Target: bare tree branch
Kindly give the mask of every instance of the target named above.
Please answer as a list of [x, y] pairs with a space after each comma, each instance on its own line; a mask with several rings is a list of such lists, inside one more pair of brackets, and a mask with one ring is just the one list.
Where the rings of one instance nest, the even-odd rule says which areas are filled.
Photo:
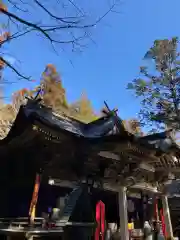
[[[56, 40], [54, 40], [52, 39], [47, 32], [51, 32], [56, 30], [65, 29], [76, 28], [78, 29], [91, 28], [95, 26], [105, 17], [110, 13], [115, 6], [115, 3], [110, 7], [108, 11], [103, 14], [100, 18], [92, 24], [84, 25], [78, 25], [77, 22], [67, 22], [63, 20], [63, 18], [56, 17], [56, 16], [51, 13], [41, 4], [36, 0], [33, 0], [46, 11], [49, 15], [57, 20], [63, 21], [64, 23], [68, 23], [67, 25], [53, 26], [55, 27], [38, 26], [38, 25], [23, 19], [10, 12], [5, 10], [2, 8], [0, 8], [0, 12], [1, 12], [10, 18], [12, 18], [21, 23], [29, 27], [31, 27], [40, 32], [47, 38], [52, 42]], [[59, 41], [56, 41], [58, 43], [64, 43], [64, 40], [63, 42]]]
[[18, 6], [20, 5], [15, 2], [11, 0], [7, 0], [12, 6], [18, 10], [25, 12], [29, 12], [28, 11], [27, 9], [23, 9]]
[[30, 80], [30, 77], [28, 77], [22, 74], [14, 67], [7, 61], [1, 56], [0, 57], [0, 61], [1, 61], [12, 70], [20, 77], [27, 80]]
[[0, 46], [1, 48], [3, 44], [7, 43], [11, 40], [21, 37], [27, 34], [28, 33], [29, 33], [34, 30], [30, 29], [26, 31], [21, 33], [17, 32], [13, 34], [4, 40], [0, 42]]
[[19, 17], [14, 14], [9, 12], [2, 8], [0, 8], [0, 12], [2, 12], [2, 13], [10, 18], [12, 18], [21, 23], [28, 26], [29, 27], [33, 28], [40, 32], [47, 38], [52, 42], [52, 40], [46, 31], [45, 32], [42, 28], [35, 24], [25, 20]]
[[44, 27], [44, 29], [36, 24], [32, 23], [21, 18], [5, 10], [0, 8], [0, 11], [10, 18], [12, 18], [23, 24], [29, 26], [27, 27], [32, 27], [30, 28], [32, 29], [27, 32], [25, 33], [27, 33], [34, 30], [35, 32], [35, 30], [42, 33], [48, 40], [50, 40], [51, 44], [53, 42], [63, 44], [68, 44], [70, 43], [75, 44], [75, 41], [81, 40], [82, 38], [82, 36], [77, 38], [75, 38], [72, 40], [59, 41], [51, 38], [49, 34], [47, 33], [50, 32], [60, 29], [58, 28], [62, 29], [63, 28], [68, 28], [68, 26], [64, 27], [63, 26], [59, 27], [49, 28]]
[[[107, 12], [106, 12], [93, 23], [89, 24], [83, 24], [81, 21], [85, 19], [85, 15], [81, 9], [71, 0], [67, 0], [76, 10], [80, 16], [71, 17], [67, 16], [63, 17], [58, 16], [50, 11], [40, 0], [34, 0], [35, 6], [37, 6], [54, 21], [46, 25], [42, 23], [35, 23], [28, 20], [18, 15], [11, 12], [2, 4], [0, 4], [0, 13], [4, 14], [10, 21], [16, 25], [18, 31], [0, 42], [0, 48], [4, 44], [14, 39], [25, 35], [31, 32], [37, 32], [41, 34], [50, 41], [54, 50], [54, 44], [59, 44], [64, 45], [70, 44], [73, 51], [84, 48], [85, 44], [80, 43], [86, 39], [90, 39], [92, 42], [92, 39], [86, 30], [86, 29], [90, 29], [94, 27], [113, 10], [117, 3], [112, 4], [109, 8]], [[8, 0], [9, 3], [15, 8], [23, 12], [27, 12], [27, 10], [21, 9], [20, 4], [29, 5], [29, 2], [24, 2], [24, 0]], [[1, 56], [0, 59], [4, 64], [12, 70], [20, 77], [29, 80], [29, 77], [23, 75], [14, 67]], [[76, 29], [80, 29], [80, 31], [75, 32]], [[57, 36], [60, 32], [61, 37]], [[81, 29], [84, 32], [81, 35]], [[56, 37], [51, 34], [55, 33]], [[21, 26], [25, 26], [22, 29]]]
[[40, 7], [48, 14], [53, 18], [56, 20], [59, 20], [61, 22], [71, 24], [75, 24], [79, 23], [79, 19], [78, 21], [71, 21], [63, 20], [66, 18], [59, 17], [54, 15], [42, 4], [38, 1], [36, 0], [33, 1]]

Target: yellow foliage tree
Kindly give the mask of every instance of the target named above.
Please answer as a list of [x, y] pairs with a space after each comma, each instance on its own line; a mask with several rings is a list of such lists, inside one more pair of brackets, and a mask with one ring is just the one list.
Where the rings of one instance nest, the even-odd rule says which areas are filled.
[[12, 106], [15, 112], [19, 112], [18, 111], [21, 105], [25, 104], [26, 102], [26, 97], [32, 97], [34, 93], [33, 89], [32, 91], [27, 89], [28, 88], [22, 88], [24, 89], [19, 90], [14, 93], [13, 92], [12, 99]]
[[95, 120], [97, 117], [94, 113], [91, 103], [88, 99], [86, 95], [87, 94], [82, 94], [81, 98], [77, 101], [71, 104], [68, 104], [66, 97], [66, 92], [64, 88], [63, 87], [61, 78], [54, 65], [50, 64], [48, 64], [45, 69], [45, 70], [42, 75], [41, 86], [42, 91], [41, 92], [41, 97], [45, 105], [52, 108], [52, 110], [60, 114], [64, 113], [66, 115], [81, 121], [85, 122], [89, 122]]
[[67, 104], [65, 89], [63, 88], [61, 79], [56, 69], [52, 64], [48, 64], [43, 72], [41, 81], [40, 86], [36, 87], [32, 90], [24, 88], [15, 92], [12, 96], [12, 104], [0, 105], [0, 122], [1, 126], [0, 133], [0, 139], [4, 138], [7, 134], [18, 112], [21, 105], [26, 103], [26, 97], [32, 97], [36, 95], [38, 90], [41, 88], [40, 96], [45, 106], [53, 108], [51, 109], [59, 114], [64, 114], [80, 121], [88, 123], [98, 118], [95, 114], [92, 107], [91, 103], [86, 94], [82, 94], [79, 100], [71, 104]]
[[95, 115], [95, 114], [90, 101], [85, 93], [83, 93], [80, 99], [74, 103], [70, 105], [69, 110], [70, 114], [76, 119], [87, 123], [95, 120], [96, 118], [97, 120], [97, 115]]
[[[0, 57], [0, 79], [1, 83], [0, 88], [0, 139], [4, 138], [8, 133], [14, 119], [16, 115], [11, 104], [4, 104], [4, 97], [3, 81], [2, 74], [3, 76], [3, 71], [6, 65], [1, 56]], [[0, 43], [0, 48], [1, 48], [3, 43], [10, 37], [10, 34], [5, 27], [4, 28], [2, 24], [1, 28]], [[1, 2], [0, 3], [0, 8], [7, 9], [5, 5]]]
[[45, 105], [52, 108], [54, 111], [59, 112], [67, 109], [68, 107], [65, 90], [62, 85], [62, 82], [59, 74], [56, 69], [54, 65], [50, 64], [48, 64], [45, 69], [42, 75], [41, 86], [42, 90], [41, 93], [41, 97]]
[[125, 127], [127, 131], [135, 135], [143, 135], [143, 132], [142, 132], [140, 124], [138, 120], [136, 119], [131, 119], [127, 120], [124, 120], [123, 122]]

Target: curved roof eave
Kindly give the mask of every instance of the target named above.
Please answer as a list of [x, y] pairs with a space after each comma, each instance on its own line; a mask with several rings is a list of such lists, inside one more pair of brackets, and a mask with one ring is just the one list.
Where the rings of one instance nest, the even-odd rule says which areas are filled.
[[[126, 131], [122, 125], [121, 128], [117, 128], [116, 121], [117, 123], [117, 117], [110, 115], [106, 117], [103, 117], [88, 124], [78, 121], [72, 118], [61, 115], [58, 115], [48, 108], [42, 105], [38, 101], [32, 100], [28, 100], [27, 104], [21, 107], [11, 128], [8, 134], [4, 139], [0, 141], [0, 145], [2, 145], [14, 138], [21, 135], [22, 132], [25, 131], [28, 126], [32, 125], [36, 122], [42, 123], [40, 124], [46, 127], [50, 130], [65, 134], [70, 134], [75, 137], [83, 139], [93, 143], [100, 143], [104, 142], [114, 144], [120, 144], [123, 142], [128, 142], [136, 148], [141, 148], [148, 152], [158, 152], [167, 154], [171, 151], [179, 152], [179, 146], [168, 136], [167, 131], [165, 132], [143, 136], [136, 137], [136, 136]], [[119, 118], [120, 125], [122, 124]]]

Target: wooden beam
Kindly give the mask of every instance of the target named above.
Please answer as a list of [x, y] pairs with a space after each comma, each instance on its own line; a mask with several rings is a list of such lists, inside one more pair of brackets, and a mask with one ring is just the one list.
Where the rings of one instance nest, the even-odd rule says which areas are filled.
[[101, 151], [97, 154], [100, 156], [106, 158], [108, 158], [119, 161], [120, 160], [120, 156], [116, 154], [112, 153], [114, 152], [106, 151]]
[[157, 170], [150, 164], [148, 164], [143, 162], [139, 164], [139, 166], [140, 170], [144, 170], [150, 172], [154, 172]]
[[136, 155], [132, 152], [126, 152], [125, 151], [124, 156], [128, 156], [135, 160], [138, 159], [136, 160], [140, 162], [143, 160], [141, 159], [146, 159], [145, 161], [151, 164], [152, 163], [160, 162], [159, 161], [158, 157], [155, 156], [151, 154], [152, 155], [143, 154], [139, 156]]
[[[66, 181], [58, 179], [51, 179], [50, 181], [49, 179], [49, 184], [58, 186], [63, 187], [75, 188], [80, 183], [76, 182]], [[128, 187], [128, 189], [135, 189], [142, 190], [155, 193], [160, 193], [157, 189], [157, 187], [153, 187], [151, 184], [145, 183], [138, 183], [132, 186]], [[118, 192], [118, 190], [120, 186], [119, 184], [117, 185], [108, 183], [104, 183], [103, 186], [104, 190], [116, 192]], [[96, 183], [94, 187], [97, 188], [97, 187]]]
[[148, 183], [138, 183], [130, 187], [130, 189], [137, 189], [149, 192], [156, 193], [160, 193], [157, 188], [158, 187], [155, 187]]
[[67, 181], [69, 180], [65, 181], [67, 180], [55, 179], [49, 179], [48, 184], [51, 185], [63, 187], [75, 188], [78, 184], [77, 182], [73, 181]]
[[[69, 181], [58, 179], [50, 179], [49, 182], [50, 185], [53, 185], [62, 187], [66, 187], [73, 188], [77, 187], [79, 183], [75, 181]], [[118, 187], [110, 184], [104, 183], [103, 186], [104, 189], [108, 191], [112, 191], [117, 192]], [[97, 185], [96, 182], [94, 187], [97, 188]]]
[[170, 173], [168, 172], [176, 173], [180, 173], [180, 168], [179, 168], [176, 166], [172, 167], [167, 167], [169, 168], [165, 167], [156, 167], [155, 169], [157, 173], [158, 171], [160, 172], [164, 171], [162, 172]]

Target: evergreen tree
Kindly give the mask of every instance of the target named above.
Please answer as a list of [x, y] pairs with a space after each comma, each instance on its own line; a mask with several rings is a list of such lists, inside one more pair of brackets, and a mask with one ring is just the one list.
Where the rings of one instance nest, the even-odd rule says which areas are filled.
[[140, 72], [143, 78], [138, 78], [134, 80], [128, 84], [127, 88], [134, 91], [136, 97], [140, 98], [141, 105], [141, 109], [139, 114], [142, 125], [149, 125], [156, 128], [156, 132], [165, 128], [171, 128], [180, 129], [180, 60], [179, 58], [180, 54], [178, 51], [178, 39], [175, 37], [171, 39], [156, 40], [153, 45], [146, 54], [144, 58], [149, 64], [140, 68]]

